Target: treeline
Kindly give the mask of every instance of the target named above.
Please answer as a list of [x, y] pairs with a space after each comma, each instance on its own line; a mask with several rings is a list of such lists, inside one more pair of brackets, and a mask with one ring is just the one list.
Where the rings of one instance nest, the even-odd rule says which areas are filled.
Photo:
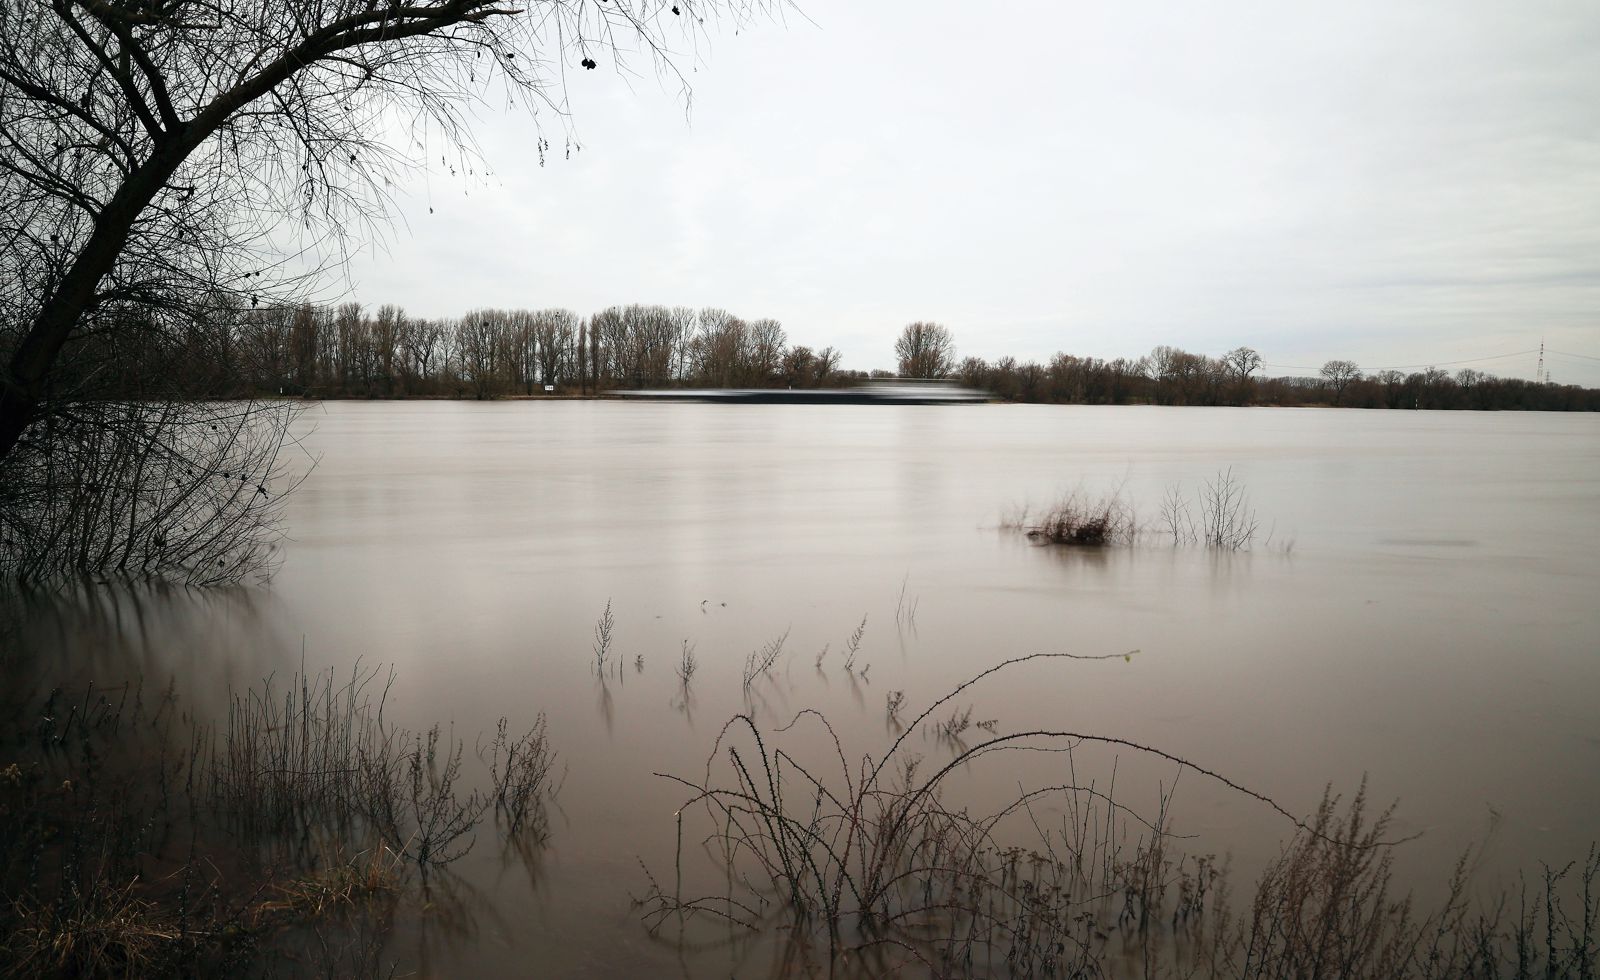
[[370, 309], [355, 303], [244, 306], [226, 303], [177, 330], [156, 331], [174, 342], [149, 346], [142, 374], [166, 371], [187, 372], [198, 389], [217, 395], [278, 394], [312, 397], [398, 398], [439, 396], [484, 399], [546, 392], [586, 393], [625, 388], [688, 386], [733, 387], [818, 387], [842, 382], [837, 349], [790, 345], [783, 327], [776, 319], [745, 320], [721, 309], [644, 305], [614, 306], [587, 318], [565, 309], [473, 310], [456, 319], [413, 318], [393, 304]]
[[159, 387], [212, 398], [272, 394], [318, 398], [446, 397], [483, 399], [546, 394], [590, 394], [622, 389], [693, 387], [737, 388], [838, 386], [862, 379], [900, 376], [951, 379], [1008, 401], [1042, 403], [1196, 405], [1325, 405], [1369, 408], [1600, 411], [1600, 390], [1504, 378], [1473, 369], [1363, 372], [1350, 360], [1328, 360], [1313, 377], [1267, 377], [1260, 354], [1244, 346], [1215, 357], [1160, 345], [1143, 357], [1106, 359], [1058, 353], [1046, 361], [957, 357], [949, 329], [930, 323], [908, 324], [895, 346], [899, 372], [844, 370], [837, 349], [791, 344], [782, 323], [771, 318], [746, 320], [720, 308], [649, 305], [614, 306], [587, 317], [566, 309], [472, 310], [457, 318], [431, 319], [408, 316], [399, 306], [249, 304], [225, 296], [202, 316], [188, 316], [178, 325], [156, 319], [89, 335], [86, 346], [117, 344], [77, 360], [91, 367], [100, 393], [137, 395]]
[[1259, 354], [1248, 348], [1238, 348], [1218, 358], [1166, 346], [1159, 346], [1143, 358], [1106, 360], [1058, 353], [1044, 364], [1007, 357], [992, 362], [969, 356], [949, 372], [963, 384], [988, 391], [1005, 400], [1022, 402], [1106, 404], [1332, 406], [1398, 409], [1600, 411], [1600, 390], [1499, 377], [1467, 367], [1454, 373], [1435, 367], [1409, 373], [1391, 369], [1365, 375], [1353, 361], [1327, 361], [1315, 376], [1265, 377], [1257, 374], [1263, 365]]

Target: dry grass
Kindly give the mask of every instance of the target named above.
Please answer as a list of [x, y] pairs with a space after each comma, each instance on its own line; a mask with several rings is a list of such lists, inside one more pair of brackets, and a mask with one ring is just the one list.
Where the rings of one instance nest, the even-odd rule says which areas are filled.
[[34, 905], [20, 902], [11, 909], [10, 934], [0, 948], [9, 975], [40, 977], [159, 977], [175, 961], [189, 960], [192, 950], [185, 940], [185, 929], [169, 914], [154, 903], [137, 897], [135, 883], [129, 882], [121, 886], [97, 889], [73, 902]]
[[255, 905], [252, 910], [258, 916], [284, 915], [296, 919], [319, 917], [355, 908], [368, 901], [397, 894], [404, 887], [406, 867], [402, 856], [382, 844], [346, 860], [337, 860], [327, 867], [272, 885], [276, 897]]

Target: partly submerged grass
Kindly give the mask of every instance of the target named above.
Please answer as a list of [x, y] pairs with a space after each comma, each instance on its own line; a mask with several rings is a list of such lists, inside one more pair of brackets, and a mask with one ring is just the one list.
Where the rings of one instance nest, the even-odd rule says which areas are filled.
[[486, 749], [489, 793], [463, 790], [463, 744], [435, 728], [412, 733], [386, 723], [382, 708], [393, 677], [358, 668], [341, 684], [331, 673], [295, 677], [281, 688], [271, 681], [233, 696], [226, 717], [213, 729], [179, 709], [170, 691], [148, 703], [136, 686], [27, 700], [13, 691], [0, 746], [0, 974], [20, 976], [173, 976], [231, 972], [258, 961], [280, 933], [309, 924], [327, 961], [379, 968], [381, 943], [366, 937], [357, 957], [337, 938], [317, 923], [391, 897], [465, 853], [492, 806], [502, 835], [523, 852], [543, 841], [554, 754], [541, 715], [530, 732], [515, 736], [504, 719]]
[[1140, 523], [1133, 504], [1126, 499], [1120, 486], [1095, 498], [1079, 488], [1039, 514], [1024, 508], [1002, 522], [1003, 527], [1019, 530], [1036, 542], [1060, 545], [1095, 547], [1132, 544], [1145, 538], [1169, 542], [1174, 546], [1200, 545], [1210, 550], [1237, 551], [1249, 549], [1260, 534], [1260, 524], [1246, 488], [1230, 469], [1217, 472], [1190, 500], [1180, 485], [1167, 487], [1154, 522]]
[[1031, 539], [1050, 544], [1095, 547], [1131, 543], [1137, 535], [1138, 527], [1133, 510], [1124, 500], [1120, 489], [1094, 498], [1080, 491], [1069, 494], [1041, 513], [1033, 514], [1025, 508], [1005, 524], [1021, 530]]
[[[802, 711], [785, 727], [766, 731], [749, 715], [737, 715], [722, 728], [699, 779], [666, 776], [692, 791], [677, 814], [677, 858], [667, 888], [651, 874], [641, 909], [650, 930], [687, 929], [700, 917], [728, 923], [751, 935], [784, 936], [786, 972], [884, 976], [909, 968], [939, 976], [1082, 977], [1111, 976], [1461, 978], [1595, 977], [1600, 856], [1545, 877], [1544, 889], [1509, 912], [1508, 902], [1481, 908], [1467, 902], [1467, 859], [1456, 868], [1444, 907], [1424, 914], [1392, 887], [1391, 810], [1371, 813], [1364, 787], [1346, 803], [1330, 791], [1312, 816], [1299, 819], [1268, 798], [1167, 752], [1091, 733], [1039, 731], [989, 736], [969, 746], [958, 738], [971, 724], [970, 708], [932, 722], [981, 677], [1043, 655], [1006, 661], [931, 704], [877, 757], [852, 765], [832, 726], [816, 711]], [[1166, 791], [1153, 815], [1138, 814], [1074, 771], [1073, 748], [1095, 742], [1163, 759], [1213, 780], [1276, 811], [1295, 832], [1239, 913], [1230, 895], [1227, 871], [1210, 856], [1184, 854], [1169, 821]], [[955, 772], [997, 765], [1016, 750], [1059, 752], [1064, 772], [1060, 783], [1024, 791], [994, 813], [978, 814], [946, 797], [947, 781]], [[908, 732], [927, 722], [956, 745], [955, 759], [930, 774], [904, 746]], [[804, 724], [832, 749], [825, 765], [800, 759], [785, 737]]]

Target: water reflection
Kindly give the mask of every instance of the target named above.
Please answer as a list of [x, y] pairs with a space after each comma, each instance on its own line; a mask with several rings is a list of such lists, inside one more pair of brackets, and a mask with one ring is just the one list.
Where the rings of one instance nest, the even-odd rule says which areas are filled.
[[607, 737], [615, 737], [615, 701], [608, 683], [604, 676], [596, 678], [597, 711], [603, 723]]
[[510, 932], [511, 924], [502, 915], [496, 903], [463, 877], [446, 869], [435, 869], [422, 878], [413, 925], [415, 946], [410, 956], [423, 976], [433, 976], [450, 972], [448, 966], [460, 952], [477, 945], [486, 927], [496, 933]]
[[689, 731], [695, 731], [694, 712], [697, 701], [690, 681], [685, 680], [677, 692], [673, 694], [668, 703], [671, 708], [684, 716]]
[[103, 685], [142, 681], [159, 687], [175, 680], [186, 693], [201, 699], [200, 707], [218, 708], [230, 686], [245, 686], [294, 663], [290, 652], [300, 645], [290, 640], [282, 606], [270, 591], [253, 586], [195, 589], [148, 583], [84, 583], [47, 590], [38, 589], [12, 594], [0, 614], [12, 639], [3, 662], [12, 684], [77, 685], [92, 681]]
[[[1403, 413], [1208, 412], [1202, 409], [949, 409], [567, 403], [538, 405], [331, 404], [312, 440], [324, 462], [287, 515], [295, 534], [273, 588], [195, 594], [139, 588], [29, 597], [4, 661], [44, 686], [75, 676], [174, 678], [211, 704], [265, 676], [369, 662], [396, 666], [392, 718], [413, 728], [451, 720], [470, 733], [543, 709], [570, 776], [549, 848], [481, 847], [453, 869], [470, 894], [444, 884], [436, 894], [447, 913], [423, 946], [406, 939], [404, 972], [517, 975], [537, 961], [553, 975], [757, 975], [805, 968], [805, 951], [699, 928], [690, 947], [644, 944], [625, 897], [642, 886], [637, 859], [670, 868], [674, 794], [650, 774], [702, 772], [716, 730], [743, 710], [777, 722], [806, 707], [824, 711], [852, 757], [878, 753], [932, 700], [983, 667], [1028, 652], [1143, 655], [1004, 679], [973, 693], [971, 721], [1092, 731], [1175, 748], [1309, 811], [1331, 778], [1348, 787], [1370, 770], [1374, 800], [1402, 797], [1401, 815], [1428, 829], [1418, 866], [1448, 866], [1489, 804], [1506, 815], [1496, 857], [1512, 868], [1568, 858], [1588, 845], [1600, 784], [1571, 775], [1600, 768], [1597, 558], [1600, 440], [1592, 419], [1431, 418], [1425, 432]], [[1193, 486], [1227, 464], [1248, 486], [1261, 517], [1295, 531], [1293, 550], [1219, 554], [1194, 549], [1042, 547], [993, 526], [1007, 505], [1115, 485], [1150, 508], [1172, 482]], [[1273, 856], [1282, 828], [1188, 782], [1177, 800], [1184, 829], [1244, 863]], [[615, 602], [619, 672], [594, 673], [593, 626], [608, 597]], [[749, 687], [740, 682], [745, 656], [792, 623], [788, 657]], [[980, 808], [1017, 791], [1010, 763], [1003, 776], [975, 774], [959, 787]], [[973, 734], [947, 739], [928, 721], [906, 743], [947, 762]], [[1152, 788], [1171, 774], [1122, 764], [1117, 786]], [[478, 916], [476, 902], [497, 909], [476, 936], [451, 931], [451, 917]], [[672, 669], [687, 641], [698, 653], [691, 683]], [[906, 692], [900, 718], [885, 708], [889, 691]], [[855, 652], [845, 641], [866, 615]]]

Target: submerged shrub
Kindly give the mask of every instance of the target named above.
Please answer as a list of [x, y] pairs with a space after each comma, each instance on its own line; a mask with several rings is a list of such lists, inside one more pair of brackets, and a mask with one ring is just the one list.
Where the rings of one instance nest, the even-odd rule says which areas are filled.
[[1076, 492], [1064, 498], [1035, 519], [1024, 509], [1012, 525], [1021, 528], [1028, 537], [1037, 541], [1059, 545], [1096, 546], [1132, 543], [1138, 530], [1131, 508], [1123, 501], [1119, 490], [1094, 500]]

